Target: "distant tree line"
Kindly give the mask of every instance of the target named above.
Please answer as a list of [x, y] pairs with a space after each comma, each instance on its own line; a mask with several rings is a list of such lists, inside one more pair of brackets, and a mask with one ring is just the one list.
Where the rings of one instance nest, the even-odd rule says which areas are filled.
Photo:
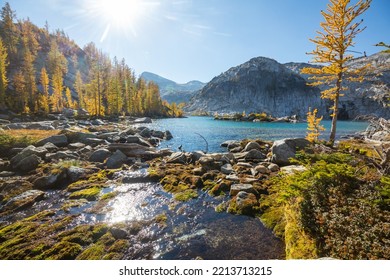
[[[152, 82], [145, 82], [142, 78], [137, 78], [134, 72], [126, 63], [124, 59], [119, 62], [115, 56], [113, 60], [108, 55], [97, 48], [94, 43], [87, 44], [82, 51], [61, 29], [50, 33], [48, 24], [43, 28], [39, 28], [28, 19], [24, 20], [18, 20], [15, 13], [7, 2], [1, 10], [0, 33], [0, 110], [6, 109], [19, 113], [39, 114], [58, 113], [62, 112], [64, 108], [79, 109], [85, 109], [91, 116], [118, 115], [147, 116], [164, 117], [170, 116], [177, 117], [184, 113], [175, 104], [171, 105], [161, 100], [158, 86]], [[75, 73], [75, 77], [70, 79], [70, 75]], [[68, 73], [69, 68], [73, 69], [72, 73]]]

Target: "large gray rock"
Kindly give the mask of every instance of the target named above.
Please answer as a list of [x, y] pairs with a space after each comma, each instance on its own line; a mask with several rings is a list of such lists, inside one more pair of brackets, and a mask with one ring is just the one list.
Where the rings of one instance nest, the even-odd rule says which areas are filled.
[[272, 162], [277, 164], [280, 165], [287, 165], [291, 164], [290, 162], [290, 158], [295, 158], [296, 152], [304, 149], [310, 145], [312, 144], [307, 140], [303, 138], [297, 138], [295, 139], [286, 139], [275, 141], [272, 147], [271, 146], [272, 158]]
[[66, 147], [68, 144], [68, 140], [66, 136], [67, 135], [61, 134], [59, 135], [54, 135], [43, 139], [39, 141], [38, 140], [37, 146], [42, 146], [46, 144], [47, 143], [51, 143], [57, 146], [58, 147]]
[[221, 172], [224, 174], [228, 175], [232, 173], [233, 171], [232, 165], [228, 163], [224, 165], [221, 168]]
[[14, 197], [7, 202], [1, 210], [4, 211], [9, 211], [14, 210], [12, 211], [24, 209], [33, 205], [34, 203], [44, 199], [45, 195], [45, 193], [39, 190], [29, 190], [15, 197]]
[[75, 143], [80, 142], [80, 143], [89, 144], [84, 142], [88, 139], [89, 139], [98, 137], [95, 134], [82, 132], [78, 131], [67, 130], [63, 133], [67, 136], [69, 142], [71, 143]]
[[142, 137], [146, 138], [150, 138], [152, 136], [152, 132], [149, 128], [145, 128], [139, 133]]
[[135, 125], [136, 124], [151, 123], [152, 123], [152, 122], [151, 118], [147, 117], [143, 117], [145, 118], [139, 118], [135, 120], [134, 121]]
[[61, 187], [59, 184], [59, 182], [65, 178], [65, 172], [61, 172], [57, 174], [52, 174], [45, 176], [40, 177], [35, 180], [34, 180], [33, 184], [35, 188], [39, 189], [44, 190], [54, 187]]
[[89, 158], [89, 161], [94, 162], [98, 162], [103, 163], [106, 159], [112, 155], [112, 154], [109, 150], [105, 149], [98, 149], [91, 154]]
[[67, 178], [68, 178], [70, 182], [74, 182], [78, 181], [78, 180], [86, 175], [87, 171], [86, 169], [80, 167], [74, 166], [70, 166], [66, 171]]
[[11, 158], [10, 162], [12, 167], [16, 168], [17, 165], [24, 159], [30, 156], [31, 155], [35, 155], [39, 158], [43, 158], [48, 151], [48, 150], [42, 147], [36, 147], [31, 145], [25, 148], [12, 158]]
[[164, 137], [166, 140], [171, 140], [173, 137], [170, 131], [168, 129], [166, 132], [165, 130]]
[[52, 153], [58, 151], [59, 148], [57, 146], [50, 142], [48, 142], [41, 147], [45, 148], [48, 152]]
[[256, 192], [252, 185], [250, 184], [235, 184], [231, 185], [229, 196], [233, 196], [237, 195], [241, 191], [249, 193], [254, 193]]
[[53, 130], [55, 129], [54, 126], [51, 125], [51, 123], [43, 122], [39, 122], [35, 123], [31, 123], [26, 125], [26, 129], [30, 129], [43, 130]]
[[152, 132], [152, 136], [160, 139], [164, 139], [165, 133], [163, 131], [159, 131], [153, 130]]
[[110, 169], [116, 169], [121, 167], [126, 162], [128, 158], [127, 157], [124, 153], [119, 150], [117, 150], [107, 159], [106, 164], [107, 168]]
[[33, 170], [37, 168], [41, 161], [41, 158], [34, 154], [32, 154], [28, 156], [19, 161], [14, 167], [14, 169], [23, 171], [27, 172]]
[[244, 151], [247, 152], [248, 152], [254, 149], [257, 150], [261, 151], [259, 150], [261, 150], [261, 146], [256, 142], [252, 141], [253, 142], [250, 142], [245, 146]]
[[186, 153], [180, 152], [175, 152], [167, 159], [167, 163], [171, 163], [186, 164], [187, 162], [187, 158], [185, 154]]
[[72, 151], [59, 151], [55, 153], [50, 153], [46, 154], [45, 158], [49, 161], [56, 160], [63, 160], [78, 159], [79, 157], [79, 156], [76, 152]]
[[266, 158], [266, 154], [265, 156], [263, 153], [256, 149], [251, 149], [253, 150], [248, 151], [245, 156], [244, 155], [245, 160], [262, 160]]

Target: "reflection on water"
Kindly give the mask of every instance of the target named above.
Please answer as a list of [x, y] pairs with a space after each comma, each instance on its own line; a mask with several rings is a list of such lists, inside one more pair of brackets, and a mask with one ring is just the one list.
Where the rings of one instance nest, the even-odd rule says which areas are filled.
[[119, 192], [118, 196], [108, 205], [113, 210], [105, 216], [105, 222], [114, 223], [128, 221], [138, 221], [151, 219], [164, 209], [169, 202], [169, 201], [163, 194], [155, 183], [137, 183], [133, 184], [124, 184], [114, 188], [115, 191]]
[[[199, 198], [184, 202], [178, 203], [173, 200], [171, 195], [162, 191], [160, 185], [152, 182], [130, 183], [114, 186], [110, 190], [120, 193], [109, 204], [110, 211], [104, 216], [104, 221], [111, 223], [137, 221], [141, 222], [151, 220], [158, 215], [163, 213], [167, 216], [166, 227], [162, 228], [154, 224], [145, 223], [139, 234], [145, 244], [140, 245], [137, 252], [133, 247], [129, 255], [144, 258], [147, 254], [150, 258], [159, 259], [193, 259], [199, 257], [206, 259], [273, 259], [284, 258], [284, 246], [281, 240], [275, 237], [257, 218], [233, 215], [226, 213], [216, 213], [214, 207], [228, 198], [213, 198], [201, 192]], [[135, 182], [141, 180], [136, 176], [143, 176], [142, 173], [128, 173], [124, 172], [121, 176], [129, 178]]]

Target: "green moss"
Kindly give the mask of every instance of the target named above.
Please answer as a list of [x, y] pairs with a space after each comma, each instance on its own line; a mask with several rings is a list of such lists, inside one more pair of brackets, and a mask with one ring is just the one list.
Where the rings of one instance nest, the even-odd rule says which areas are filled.
[[85, 199], [79, 199], [77, 200], [66, 200], [61, 207], [61, 209], [65, 212], [69, 212], [71, 208], [75, 207], [79, 207], [85, 205], [89, 201]]
[[100, 193], [101, 189], [101, 188], [96, 186], [86, 189], [77, 191], [69, 195], [69, 199], [86, 199], [89, 201], [91, 201], [96, 200]]
[[218, 213], [226, 212], [228, 207], [228, 203], [227, 202], [223, 202], [221, 203], [215, 207], [215, 211]]
[[105, 194], [100, 197], [100, 200], [109, 200], [116, 197], [118, 194], [118, 192], [114, 191], [112, 192], [110, 192]]
[[76, 259], [79, 260], [101, 260], [105, 254], [105, 247], [102, 245], [101, 245], [94, 244], [87, 248], [78, 255]]
[[215, 181], [209, 179], [203, 182], [203, 186], [202, 190], [205, 191], [207, 191], [213, 189], [215, 187], [216, 183]]
[[232, 183], [229, 181], [225, 180], [221, 182], [216, 184], [215, 185], [208, 193], [210, 194], [208, 195], [215, 196], [224, 195], [225, 193], [230, 191], [230, 187]]
[[179, 201], [187, 201], [191, 199], [197, 198], [198, 196], [198, 194], [196, 190], [190, 189], [188, 189], [181, 192], [177, 193], [174, 195], [174, 199], [178, 200]]
[[286, 222], [284, 230], [285, 231], [286, 259], [316, 259], [318, 258], [316, 245], [314, 240], [304, 231], [301, 224], [300, 209], [299, 202], [297, 201], [290, 205], [286, 205], [284, 213]]
[[168, 218], [165, 212], [163, 213], [158, 215], [154, 217], [154, 221], [158, 224], [163, 227], [166, 227], [167, 223], [166, 223]]
[[111, 253], [122, 253], [126, 251], [128, 249], [129, 245], [129, 241], [122, 239], [118, 240], [117, 240], [111, 245], [112, 246], [108, 248], [108, 252]]
[[108, 230], [108, 226], [105, 224], [95, 224], [92, 231], [92, 237], [94, 241], [96, 241], [100, 238], [105, 234], [106, 234]]
[[51, 248], [42, 253], [39, 258], [41, 259], [52, 260], [73, 260], [79, 255], [82, 250], [82, 248], [80, 244], [64, 241], [60, 241], [62, 242], [57, 243]]

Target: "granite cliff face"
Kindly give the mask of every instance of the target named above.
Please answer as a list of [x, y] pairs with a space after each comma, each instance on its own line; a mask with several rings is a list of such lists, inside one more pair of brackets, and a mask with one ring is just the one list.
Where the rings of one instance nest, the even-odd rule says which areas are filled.
[[324, 103], [319, 97], [319, 89], [308, 87], [304, 78], [294, 72], [276, 61], [265, 57], [257, 57], [241, 65], [232, 68], [211, 80], [207, 85], [192, 98], [190, 103], [187, 107], [187, 111], [202, 111], [223, 113], [238, 112], [265, 112], [275, 117], [279, 117], [295, 115], [303, 118], [306, 114], [309, 106], [319, 108], [325, 108]]
[[[331, 103], [327, 100], [320, 100], [320, 88], [306, 86], [308, 76], [299, 74], [301, 69], [312, 65], [304, 63], [288, 63], [283, 65], [272, 59], [262, 57], [258, 57], [231, 69], [216, 77], [201, 90], [196, 93], [186, 108], [189, 112], [216, 112], [220, 113], [243, 112], [265, 112], [275, 117], [296, 115], [304, 119], [309, 107], [318, 108], [320, 115], [329, 118]], [[375, 68], [375, 73], [367, 76], [367, 80], [362, 83], [348, 83], [349, 89], [340, 100], [340, 119], [353, 119], [362, 115], [373, 115], [390, 119], [390, 108], [388, 107], [390, 95], [389, 91], [390, 79], [390, 55], [385, 53], [379, 53], [368, 57], [359, 58], [350, 62], [350, 67], [357, 67], [369, 63]]]

